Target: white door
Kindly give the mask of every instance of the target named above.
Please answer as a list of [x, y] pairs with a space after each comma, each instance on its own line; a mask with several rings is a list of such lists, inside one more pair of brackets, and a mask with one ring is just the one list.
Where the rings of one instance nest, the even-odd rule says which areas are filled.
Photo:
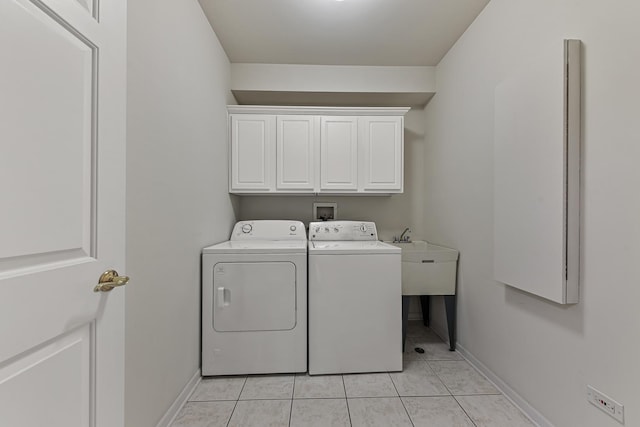
[[260, 192], [273, 191], [275, 187], [275, 172], [276, 164], [275, 141], [276, 136], [275, 115], [233, 114], [231, 118], [231, 147], [230, 192]]
[[360, 117], [359, 122], [359, 153], [360, 157], [358, 169], [361, 175], [359, 181], [362, 190], [373, 192], [401, 192], [403, 188], [403, 117], [399, 116], [381, 117], [371, 116], [373, 117]]
[[325, 116], [321, 118], [321, 191], [357, 191], [357, 117]]
[[317, 157], [316, 150], [317, 144], [316, 132], [317, 128], [314, 124], [317, 118], [313, 116], [293, 115], [277, 116], [277, 178], [276, 189], [287, 191], [302, 191], [311, 192], [315, 190], [316, 162]]
[[126, 49], [125, 29], [126, 3], [122, 0], [2, 0], [0, 6], [0, 242], [0, 426], [35, 427], [118, 427], [124, 424], [123, 372], [124, 368], [124, 289], [116, 289], [111, 292], [93, 292], [102, 271], [113, 268], [124, 274], [124, 216]]

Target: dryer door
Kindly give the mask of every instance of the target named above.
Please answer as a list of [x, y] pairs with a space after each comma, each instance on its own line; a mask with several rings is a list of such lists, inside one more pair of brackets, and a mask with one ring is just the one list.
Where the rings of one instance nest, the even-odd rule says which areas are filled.
[[258, 262], [221, 262], [214, 265], [213, 289], [214, 293], [213, 304], [213, 328], [219, 332], [291, 330], [296, 326], [296, 266], [291, 262]]

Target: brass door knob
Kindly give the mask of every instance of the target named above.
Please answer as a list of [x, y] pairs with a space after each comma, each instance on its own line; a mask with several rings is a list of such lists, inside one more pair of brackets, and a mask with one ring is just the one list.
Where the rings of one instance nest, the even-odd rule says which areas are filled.
[[94, 286], [94, 292], [108, 292], [116, 287], [123, 286], [127, 284], [129, 280], [129, 276], [119, 276], [116, 270], [108, 270], [101, 275], [99, 279], [98, 285]]

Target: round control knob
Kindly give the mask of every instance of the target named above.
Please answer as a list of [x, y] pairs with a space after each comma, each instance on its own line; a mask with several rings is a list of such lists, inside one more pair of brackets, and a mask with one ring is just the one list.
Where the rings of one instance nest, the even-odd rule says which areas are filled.
[[334, 227], [334, 232], [337, 233], [339, 232], [339, 229], [336, 227]]
[[295, 230], [296, 232], [296, 227], [295, 225], [291, 225], [290, 227], [290, 231], [294, 232]]
[[250, 233], [252, 231], [252, 227], [251, 224], [244, 224], [241, 229], [243, 233]]
[[331, 230], [327, 227], [325, 227], [325, 232], [329, 233], [330, 231]]
[[365, 232], [366, 232], [366, 226], [365, 224], [361, 224], [360, 229], [360, 231]]

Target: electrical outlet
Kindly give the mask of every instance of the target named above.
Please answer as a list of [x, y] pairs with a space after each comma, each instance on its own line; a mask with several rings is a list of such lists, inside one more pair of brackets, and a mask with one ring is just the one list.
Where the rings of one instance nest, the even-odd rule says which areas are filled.
[[588, 401], [624, 425], [624, 406], [587, 384], [587, 397]]

